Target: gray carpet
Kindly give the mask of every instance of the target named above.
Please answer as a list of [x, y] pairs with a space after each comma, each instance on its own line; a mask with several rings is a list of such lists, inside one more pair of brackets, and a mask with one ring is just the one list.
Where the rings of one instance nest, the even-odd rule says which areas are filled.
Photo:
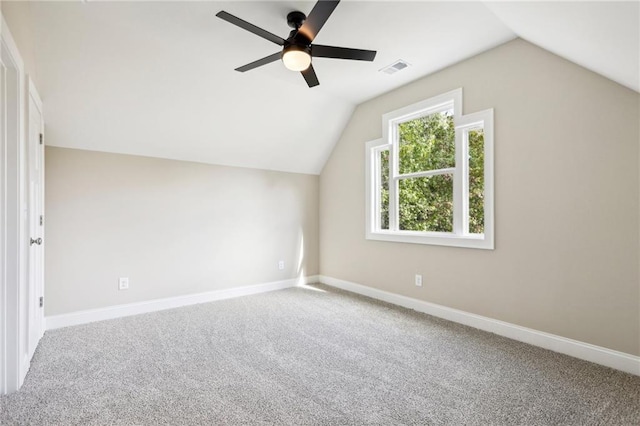
[[316, 286], [317, 290], [297, 288], [46, 332], [40, 343], [22, 390], [0, 400], [0, 425], [153, 425], [272, 424], [295, 425], [428, 425], [432, 424], [467, 425], [640, 425], [640, 378], [477, 330], [326, 287]]

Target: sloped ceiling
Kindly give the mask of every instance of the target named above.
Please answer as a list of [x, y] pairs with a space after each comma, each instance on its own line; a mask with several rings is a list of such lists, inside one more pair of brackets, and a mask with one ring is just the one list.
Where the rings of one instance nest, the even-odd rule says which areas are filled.
[[[314, 63], [321, 85], [310, 90], [300, 75], [286, 70], [279, 61], [243, 74], [232, 69], [277, 51], [277, 46], [214, 17], [222, 9], [279, 35], [287, 36], [286, 14], [294, 9], [309, 13], [315, 2], [300, 1], [258, 2], [39, 2], [29, 4], [35, 39], [39, 91], [44, 101], [48, 145], [247, 167], [318, 174], [357, 104], [519, 36], [638, 91], [638, 30], [638, 4], [571, 3], [555, 4], [527, 3], [342, 1], [317, 38], [316, 43], [377, 50], [378, 54], [373, 63], [315, 58]], [[413, 66], [392, 76], [378, 70], [400, 58]]]
[[557, 2], [498, 2], [486, 3], [487, 7], [504, 23], [520, 37], [547, 50], [585, 67], [636, 91], [640, 91], [640, 1], [614, 2]]

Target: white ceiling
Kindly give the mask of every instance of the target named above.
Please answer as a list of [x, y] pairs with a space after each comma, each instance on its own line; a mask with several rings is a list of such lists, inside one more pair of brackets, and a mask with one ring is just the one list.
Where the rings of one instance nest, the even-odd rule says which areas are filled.
[[543, 48], [613, 80], [636, 91], [640, 91], [640, 2], [636, 0], [623, 2], [503, 2], [485, 3], [491, 11], [520, 37]]
[[[242, 74], [232, 69], [275, 52], [279, 47], [215, 17], [218, 10], [226, 11], [281, 36], [287, 36], [286, 14], [294, 9], [309, 13], [314, 1], [244, 2], [46, 2], [29, 4], [35, 33], [38, 85], [45, 104], [48, 145], [304, 173], [319, 173], [357, 104], [519, 36], [638, 91], [639, 65], [638, 27], [640, 22], [638, 3], [615, 4], [579, 3], [384, 2], [342, 1], [315, 41], [320, 44], [378, 50], [374, 63], [316, 58], [314, 64], [321, 85], [309, 90], [300, 74], [286, 70], [279, 61]], [[413, 66], [394, 75], [380, 74], [379, 69], [401, 58]]]

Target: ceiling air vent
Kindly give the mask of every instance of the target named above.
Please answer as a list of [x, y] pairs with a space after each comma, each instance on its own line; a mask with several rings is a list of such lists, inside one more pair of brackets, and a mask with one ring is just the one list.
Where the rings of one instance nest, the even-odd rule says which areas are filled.
[[393, 74], [404, 69], [409, 67], [411, 65], [405, 61], [401, 59], [400, 59], [378, 71], [388, 74]]

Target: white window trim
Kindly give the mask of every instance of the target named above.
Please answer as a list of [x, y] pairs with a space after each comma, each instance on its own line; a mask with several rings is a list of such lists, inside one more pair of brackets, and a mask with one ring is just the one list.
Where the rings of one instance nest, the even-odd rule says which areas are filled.
[[[383, 138], [365, 143], [366, 192], [366, 239], [384, 241], [486, 249], [494, 249], [494, 145], [493, 108], [462, 116], [462, 89], [458, 89], [382, 115]], [[380, 230], [380, 204], [378, 199], [380, 192], [379, 171], [379, 152], [390, 149], [389, 164], [389, 197], [390, 201], [389, 216], [389, 229], [396, 229], [398, 212], [397, 190], [399, 178], [397, 173], [398, 165], [398, 145], [391, 142], [396, 139], [397, 124], [430, 114], [450, 109], [454, 109], [456, 164], [454, 168], [420, 172], [403, 175], [402, 178], [428, 176], [446, 173], [452, 173], [454, 177], [454, 229], [453, 233], [433, 232]], [[484, 234], [468, 234], [468, 131], [481, 126], [484, 130]]]

